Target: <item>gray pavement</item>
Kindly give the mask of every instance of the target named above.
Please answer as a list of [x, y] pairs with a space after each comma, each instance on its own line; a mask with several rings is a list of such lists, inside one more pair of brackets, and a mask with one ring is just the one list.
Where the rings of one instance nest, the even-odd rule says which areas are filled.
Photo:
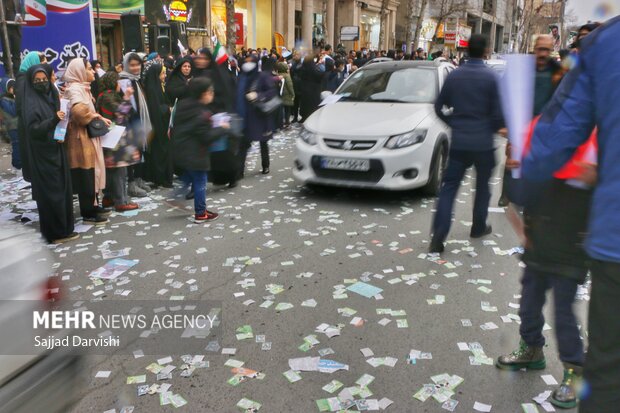
[[[480, 343], [486, 355], [492, 359], [515, 348], [518, 342], [518, 322], [504, 323], [500, 316], [517, 313], [520, 272], [518, 257], [507, 252], [518, 246], [503, 213], [490, 212], [493, 234], [481, 240], [468, 239], [473, 189], [469, 177], [460, 189], [450, 240], [440, 261], [425, 256], [434, 201], [417, 191], [398, 193], [336, 189], [307, 190], [296, 185], [292, 178], [293, 139], [285, 134], [271, 142], [273, 165], [269, 176], [260, 175], [254, 151], [246, 177], [236, 189], [209, 187], [208, 206], [222, 214], [219, 220], [203, 226], [190, 222], [191, 201], [186, 212], [163, 202], [165, 191], [155, 191], [151, 197], [140, 201], [145, 207], [136, 216], [113, 215], [104, 230], [90, 229], [82, 239], [55, 250], [60, 272], [67, 270], [70, 299], [91, 299], [93, 292], [103, 290], [103, 300], [169, 300], [171, 296], [223, 302], [223, 336], [219, 338], [220, 347], [235, 347], [238, 353], [231, 358], [245, 362], [244, 367], [264, 373], [264, 379], [250, 379], [235, 386], [226, 383], [234, 374], [223, 364], [231, 357], [207, 351], [203, 352], [210, 367], [196, 370], [190, 378], [180, 377], [176, 369], [171, 380], [159, 381], [145, 367], [167, 354], [137, 358], [125, 356], [89, 356], [79, 401], [72, 412], [104, 412], [134, 406], [134, 412], [161, 412], [177, 410], [171, 406], [161, 406], [158, 395], [136, 395], [136, 384], [125, 384], [128, 376], [147, 374], [146, 384], [169, 382], [171, 391], [188, 401], [178, 411], [197, 412], [240, 412], [236, 405], [243, 397], [262, 403], [261, 412], [319, 412], [315, 400], [336, 397], [321, 388], [334, 379], [350, 388], [364, 373], [374, 376], [367, 399], [391, 399], [387, 412], [443, 412], [442, 404], [431, 398], [422, 402], [411, 397], [436, 375], [446, 373], [464, 378], [451, 399], [458, 401], [455, 412], [473, 412], [476, 401], [492, 406], [492, 412], [520, 412], [522, 403], [533, 403], [532, 398], [555, 387], [546, 385], [540, 375], [551, 374], [559, 382], [563, 378], [552, 329], [546, 332], [548, 369], [541, 371], [506, 373], [490, 365], [470, 365], [471, 351], [460, 351], [457, 343]], [[114, 294], [114, 280], [95, 286], [87, 274], [104, 264], [97, 247], [106, 241], [114, 241], [110, 249], [132, 248], [127, 258], [140, 260], [123, 289], [131, 291], [126, 298]], [[291, 383], [284, 376], [291, 358], [315, 356], [328, 347], [335, 352], [324, 357], [347, 364], [350, 370], [332, 373], [300, 372], [301, 380]], [[382, 289], [382, 299], [368, 298], [348, 290], [346, 298], [334, 299], [335, 286], [350, 286], [353, 281], [363, 280]], [[263, 335], [272, 348], [264, 351], [254, 338], [237, 341], [234, 330], [243, 325], [251, 325], [254, 335]], [[373, 367], [359, 349], [371, 348], [375, 358], [394, 357], [397, 364]], [[321, 324], [343, 325], [340, 335], [330, 338], [314, 330]], [[261, 258], [251, 265], [224, 266], [225, 261], [239, 257]], [[320, 342], [305, 353], [297, 348], [313, 333]], [[406, 361], [411, 349], [430, 354], [410, 365]], [[405, 316], [377, 315], [377, 309], [405, 310]], [[586, 301], [580, 300], [576, 306], [580, 320], [585, 321]], [[501, 184], [494, 178], [492, 207], [496, 205]], [[265, 285], [279, 284], [283, 291], [271, 297]], [[481, 301], [497, 307], [497, 312], [482, 311]], [[357, 310], [352, 317], [339, 314], [344, 307]], [[443, 304], [428, 304], [437, 295], [446, 296]], [[254, 278], [255, 284], [244, 289], [238, 282]], [[276, 311], [276, 305], [289, 302], [294, 308]], [[98, 371], [111, 371], [109, 378], [94, 378]], [[265, 296], [275, 302], [268, 308], [261, 308]], [[350, 324], [353, 316], [364, 320], [360, 327]], [[498, 328], [483, 330], [480, 326], [491, 321]], [[303, 301], [316, 299], [316, 307], [302, 306]], [[180, 263], [177, 269], [165, 264], [169, 259]], [[13, 199], [0, 209], [15, 208]], [[3, 173], [3, 183], [11, 179], [11, 172]], [[463, 327], [462, 319], [471, 320], [472, 327]], [[385, 318], [393, 320], [384, 326], [378, 322]], [[172, 364], [178, 366], [183, 363], [175, 356]], [[136, 274], [156, 270], [144, 278]], [[178, 289], [170, 286], [176, 280], [182, 284]], [[27, 191], [20, 191], [20, 198], [27, 199]], [[553, 326], [551, 314], [547, 311], [548, 323]], [[193, 289], [186, 281], [196, 279]], [[485, 284], [466, 282], [481, 279]]]

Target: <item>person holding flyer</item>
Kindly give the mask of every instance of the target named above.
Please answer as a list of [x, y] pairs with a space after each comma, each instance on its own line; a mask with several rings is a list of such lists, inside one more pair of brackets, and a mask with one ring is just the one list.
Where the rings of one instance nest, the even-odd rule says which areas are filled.
[[118, 143], [112, 148], [103, 147], [107, 186], [104, 192], [103, 207], [114, 207], [117, 212], [121, 212], [138, 209], [139, 205], [131, 201], [128, 193], [127, 168], [141, 161], [140, 144], [140, 138], [128, 120], [132, 118], [133, 108], [130, 100], [134, 92], [132, 88], [127, 88], [122, 96], [119, 82], [119, 74], [115, 71], [108, 71], [100, 80], [100, 86], [101, 92], [97, 98], [96, 107], [99, 114], [117, 125], [126, 127]]
[[55, 87], [51, 85], [52, 69], [48, 64], [32, 66], [25, 74], [25, 79], [23, 101], [28, 110], [24, 111], [24, 123], [26, 136], [29, 141], [27, 156], [32, 160], [31, 167], [31, 177], [33, 197], [36, 201], [40, 219], [40, 229], [43, 236], [48, 242], [57, 244], [67, 242], [79, 238], [79, 234], [74, 231], [74, 222], [71, 177], [70, 169], [62, 140], [54, 140], [54, 132], [57, 124], [65, 119], [66, 114], [60, 110], [60, 103], [58, 92]]
[[208, 109], [214, 98], [214, 89], [212, 81], [205, 77], [191, 79], [189, 84], [190, 96], [180, 102], [172, 131], [172, 143], [175, 163], [185, 171], [181, 178], [184, 185], [180, 191], [176, 191], [175, 196], [186, 192], [189, 186], [193, 184], [194, 192], [194, 223], [200, 223], [208, 222], [218, 218], [218, 213], [206, 210], [206, 199], [207, 174], [211, 167], [210, 147], [213, 142], [228, 133], [229, 124], [224, 122], [218, 127], [213, 127], [212, 112]]

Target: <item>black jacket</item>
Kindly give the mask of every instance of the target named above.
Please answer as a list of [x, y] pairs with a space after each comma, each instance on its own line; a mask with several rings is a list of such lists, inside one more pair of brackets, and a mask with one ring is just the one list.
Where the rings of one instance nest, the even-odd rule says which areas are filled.
[[[466, 151], [481, 151], [494, 150], [494, 134], [503, 127], [503, 119], [499, 94], [497, 78], [494, 72], [483, 63], [482, 59], [470, 59], [467, 63], [449, 74], [435, 104], [435, 112], [452, 130], [451, 149]], [[450, 116], [444, 115], [442, 111], [443, 106], [454, 109]]]
[[590, 260], [587, 255], [584, 248], [585, 239], [588, 234], [588, 222], [593, 190], [578, 189], [569, 185], [563, 180], [555, 179], [542, 190], [537, 192], [538, 196], [535, 202], [526, 207], [524, 211], [525, 230], [528, 240], [523, 258], [524, 262], [529, 266], [543, 273], [550, 273], [570, 278], [580, 283], [584, 282]]
[[172, 131], [172, 140], [175, 166], [184, 170], [207, 171], [210, 169], [210, 155], [209, 147], [216, 139], [225, 135], [227, 130], [220, 128], [212, 128], [211, 112], [206, 106], [202, 104], [194, 98], [187, 98], [178, 102], [178, 105], [174, 121], [174, 127]]

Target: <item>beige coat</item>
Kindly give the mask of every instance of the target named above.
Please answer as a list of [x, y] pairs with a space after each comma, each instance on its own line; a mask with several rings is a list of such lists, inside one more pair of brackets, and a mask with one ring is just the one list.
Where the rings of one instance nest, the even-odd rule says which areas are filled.
[[95, 169], [95, 191], [98, 193], [105, 188], [105, 166], [102, 146], [99, 138], [89, 138], [86, 127], [94, 118], [98, 117], [97, 113], [90, 110], [88, 106], [79, 102], [73, 106], [70, 111], [70, 119], [65, 140], [66, 149], [68, 161], [71, 169]]

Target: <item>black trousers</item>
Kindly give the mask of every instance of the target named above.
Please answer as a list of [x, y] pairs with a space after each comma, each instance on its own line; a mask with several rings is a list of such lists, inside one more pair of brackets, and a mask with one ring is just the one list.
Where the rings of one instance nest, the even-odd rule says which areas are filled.
[[581, 400], [579, 413], [613, 413], [618, 412], [620, 404], [620, 263], [594, 261], [591, 268], [592, 280], [592, 286], [588, 320], [589, 344], [584, 369], [584, 376], [588, 392]]
[[530, 267], [526, 267], [521, 281], [522, 289], [519, 313], [521, 320], [519, 331], [524, 342], [530, 346], [542, 348], [545, 344], [545, 338], [542, 333], [545, 322], [543, 314], [543, 308], [545, 304], [547, 291], [551, 289], [553, 293], [553, 299], [555, 323], [554, 327], [561, 361], [567, 363], [582, 366], [584, 358], [583, 345], [577, 325], [577, 320], [573, 311], [573, 305], [579, 282], [570, 278], [559, 275], [534, 270]]
[[[11, 58], [13, 66], [13, 70], [14, 74], [18, 74], [21, 61], [21, 57], [20, 53], [21, 47], [22, 35], [21, 26], [9, 24], [7, 26], [7, 30], [9, 45], [8, 49], [10, 50], [11, 54]], [[0, 36], [0, 40], [2, 45], [2, 50], [7, 50], [7, 46], [4, 40], [4, 36]], [[2, 58], [5, 68], [7, 67], [7, 54], [4, 52]]]
[[[244, 174], [247, 155], [248, 151], [252, 145], [252, 141], [245, 139], [243, 139], [240, 145], [239, 155], [240, 169], [239, 168], [240, 174]], [[268, 141], [260, 141], [261, 160], [262, 168], [269, 168], [270, 164], [269, 151]]]
[[75, 168], [71, 170], [71, 176], [73, 187], [73, 192], [77, 194], [78, 196], [80, 211], [80, 215], [84, 218], [91, 218], [97, 215], [96, 209], [97, 195], [95, 189], [95, 173], [94, 169], [85, 169]]
[[301, 95], [298, 90], [295, 90], [295, 93], [294, 104], [292, 108], [293, 122], [297, 122], [299, 118], [300, 101]]
[[454, 202], [456, 198], [462, 181], [467, 169], [473, 165], [476, 171], [476, 189], [473, 213], [473, 221], [472, 232], [480, 232], [485, 230], [488, 213], [489, 202], [491, 195], [489, 187], [489, 183], [495, 164], [494, 150], [478, 152], [471, 151], [451, 150], [449, 156], [447, 168], [444, 175], [433, 222], [433, 239], [439, 242], [444, 242], [448, 235], [451, 225]]

